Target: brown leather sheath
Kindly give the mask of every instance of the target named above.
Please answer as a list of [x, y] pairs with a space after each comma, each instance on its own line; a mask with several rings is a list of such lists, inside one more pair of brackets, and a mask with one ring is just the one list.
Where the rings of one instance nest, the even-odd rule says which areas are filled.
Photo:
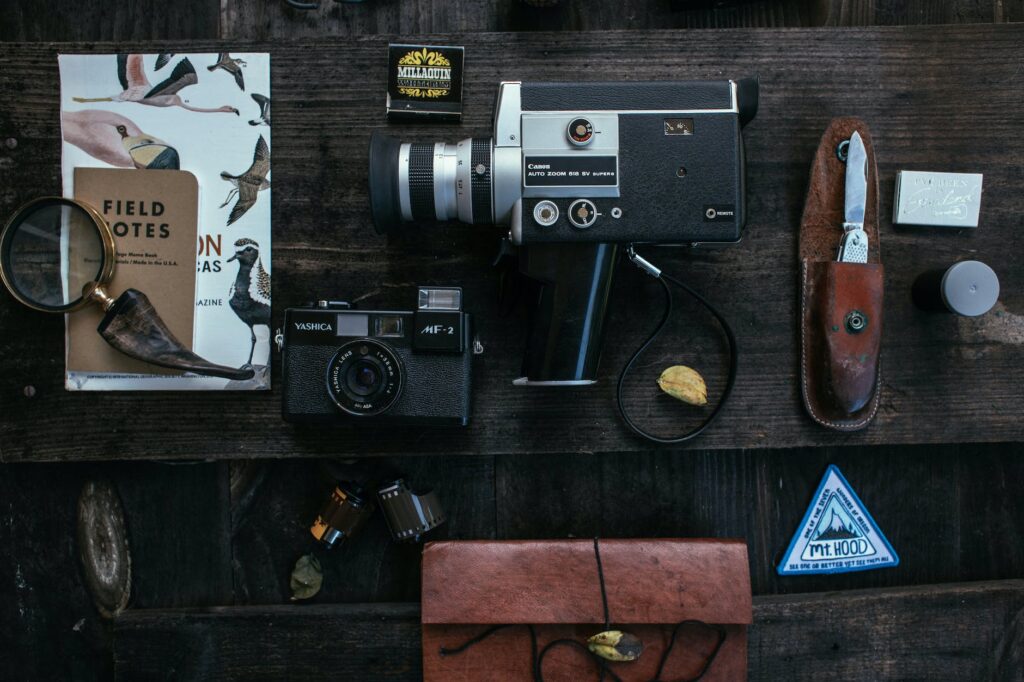
[[[801, 224], [799, 244], [800, 274], [800, 319], [801, 387], [804, 405], [811, 417], [822, 426], [842, 431], [858, 430], [868, 425], [877, 412], [880, 395], [880, 349], [882, 329], [884, 273], [880, 258], [878, 177], [871, 135], [865, 123], [855, 118], [837, 118], [832, 121], [820, 142], [813, 165]], [[854, 131], [860, 132], [867, 155], [867, 190], [864, 227], [869, 245], [867, 263], [840, 263], [836, 261], [844, 230], [846, 166], [836, 153], [839, 143], [849, 139]], [[866, 325], [859, 331], [848, 323], [857, 312], [866, 318]]]
[[[422, 577], [423, 674], [427, 682], [533, 681], [531, 643], [526, 623], [535, 626], [539, 650], [555, 639], [570, 638], [582, 643], [605, 628], [600, 583], [592, 540], [554, 540], [550, 541], [450, 541], [429, 543], [424, 549]], [[612, 628], [632, 633], [641, 639], [645, 648], [638, 661], [611, 663], [610, 667], [627, 682], [653, 679], [675, 624], [692, 619], [724, 627], [727, 637], [702, 680], [746, 680], [747, 658], [746, 628], [752, 621], [752, 604], [746, 543], [738, 540], [692, 539], [600, 540], [600, 552]], [[695, 623], [682, 627], [662, 675], [664, 680], [696, 676], [718, 642], [717, 630]], [[598, 667], [588, 654], [573, 646], [555, 648], [543, 659], [544, 682], [599, 680]], [[457, 654], [442, 655], [441, 649], [459, 647], [492, 625], [523, 625], [503, 629]]]

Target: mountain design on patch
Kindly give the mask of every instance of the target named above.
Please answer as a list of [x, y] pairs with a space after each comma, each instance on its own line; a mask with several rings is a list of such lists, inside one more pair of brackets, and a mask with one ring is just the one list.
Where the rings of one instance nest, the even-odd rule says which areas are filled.
[[831, 520], [827, 529], [818, 531], [815, 538], [817, 540], [848, 539], [858, 538], [861, 535], [853, 529], [847, 527], [837, 514], [833, 511]]
[[830, 573], [866, 570], [898, 565], [899, 558], [848, 482], [834, 465], [830, 465], [812, 498], [811, 502], [778, 567], [779, 575]]

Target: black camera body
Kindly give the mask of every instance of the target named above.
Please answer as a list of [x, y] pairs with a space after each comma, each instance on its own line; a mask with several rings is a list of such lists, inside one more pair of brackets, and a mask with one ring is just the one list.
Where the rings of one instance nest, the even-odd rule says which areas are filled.
[[[509, 84], [500, 90], [496, 121], [511, 107], [520, 121], [520, 199], [513, 204], [509, 220], [511, 240], [520, 244], [589, 242], [675, 244], [721, 244], [739, 241], [745, 219], [744, 152], [741, 130], [757, 100], [756, 80], [726, 81], [586, 83], [522, 83], [517, 94]], [[496, 160], [501, 156], [501, 145], [513, 142], [495, 138]], [[518, 107], [501, 100], [518, 99]]]
[[403, 141], [375, 131], [370, 140], [369, 179], [371, 212], [378, 232], [389, 233], [411, 223], [457, 220], [470, 224], [508, 226], [508, 240], [518, 248], [520, 272], [538, 286], [519, 386], [579, 386], [596, 382], [607, 305], [620, 246], [631, 244], [710, 246], [738, 243], [746, 219], [743, 129], [756, 115], [759, 93], [757, 78], [713, 81], [536, 83], [508, 81], [498, 85], [492, 137], [467, 138], [455, 143]]
[[286, 309], [283, 337], [283, 418], [290, 422], [328, 422], [369, 420], [375, 423], [423, 423], [467, 426], [471, 414], [472, 346], [471, 316], [461, 311], [461, 290], [456, 288], [420, 288], [416, 311], [360, 311], [342, 302], [320, 301], [314, 306]]
[[756, 78], [713, 81], [535, 83], [513, 81], [500, 83], [495, 106], [492, 138], [468, 138], [455, 143], [403, 142], [378, 133], [371, 139], [369, 197], [377, 230], [387, 232], [409, 222], [458, 219], [466, 223], [508, 225], [513, 244], [645, 243], [682, 245], [723, 244], [738, 242], [745, 219], [745, 164], [742, 128], [754, 117], [759, 102]]

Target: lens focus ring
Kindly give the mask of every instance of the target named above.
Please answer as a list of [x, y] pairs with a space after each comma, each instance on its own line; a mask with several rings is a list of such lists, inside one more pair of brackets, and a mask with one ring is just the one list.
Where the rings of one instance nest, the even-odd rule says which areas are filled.
[[401, 361], [388, 346], [368, 338], [351, 342], [340, 348], [328, 364], [326, 380], [328, 394], [338, 407], [347, 413], [358, 416], [371, 416], [381, 414], [390, 408], [401, 394], [403, 375]]
[[471, 165], [470, 169], [472, 198], [472, 222], [478, 224], [488, 223], [493, 220], [491, 174], [492, 165], [491, 138], [473, 138], [471, 150]]
[[434, 199], [434, 172], [433, 165], [434, 145], [430, 143], [412, 143], [409, 148], [409, 163], [408, 176], [410, 205], [414, 220], [432, 221], [436, 219]]

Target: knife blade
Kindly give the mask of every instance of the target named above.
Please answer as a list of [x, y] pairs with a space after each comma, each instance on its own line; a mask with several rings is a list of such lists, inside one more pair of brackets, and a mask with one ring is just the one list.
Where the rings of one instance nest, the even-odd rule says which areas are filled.
[[858, 132], [854, 131], [850, 139], [847, 152], [845, 186], [845, 208], [843, 228], [844, 234], [839, 249], [837, 260], [843, 262], [866, 263], [868, 255], [868, 238], [863, 228], [866, 204], [867, 182], [867, 162], [866, 149]]

